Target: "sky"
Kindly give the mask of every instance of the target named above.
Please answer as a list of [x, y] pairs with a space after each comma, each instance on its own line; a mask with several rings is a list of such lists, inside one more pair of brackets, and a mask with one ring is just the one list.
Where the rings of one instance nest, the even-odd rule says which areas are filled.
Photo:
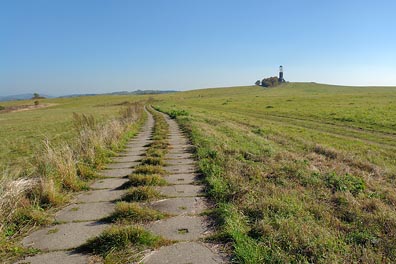
[[77, 93], [99, 93], [141, 89], [170, 90], [185, 90], [212, 87], [251, 85], [258, 79], [277, 75], [279, 65], [284, 65], [284, 76], [287, 81], [324, 83], [350, 85], [396, 85], [396, 0], [334, 0], [330, 1], [300, 0], [118, 0], [0, 0], [0, 96], [35, 92], [54, 96]]

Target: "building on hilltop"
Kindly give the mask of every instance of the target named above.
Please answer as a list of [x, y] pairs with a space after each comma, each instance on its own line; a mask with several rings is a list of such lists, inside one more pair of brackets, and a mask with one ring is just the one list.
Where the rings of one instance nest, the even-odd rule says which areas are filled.
[[286, 82], [284, 78], [283, 71], [283, 65], [279, 66], [279, 77], [275, 76], [262, 79], [262, 81], [258, 80], [255, 83], [255, 85], [266, 87], [274, 87], [278, 86], [278, 85]]
[[285, 81], [283, 74], [283, 67], [282, 64], [279, 68], [279, 75], [278, 82], [280, 83], [284, 83]]

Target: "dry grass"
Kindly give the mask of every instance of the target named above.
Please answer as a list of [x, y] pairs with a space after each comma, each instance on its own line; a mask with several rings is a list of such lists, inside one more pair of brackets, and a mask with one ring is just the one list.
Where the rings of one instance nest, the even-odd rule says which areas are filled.
[[[95, 176], [94, 170], [102, 167], [115, 150], [119, 150], [137, 130], [144, 120], [142, 104], [135, 104], [130, 106], [120, 113], [120, 117], [101, 122], [88, 115], [74, 115], [75, 128], [78, 136], [72, 141], [54, 145], [47, 139], [43, 144], [41, 150], [35, 154], [36, 158], [32, 163], [29, 171], [23, 171], [11, 177], [5, 173], [1, 174], [0, 191], [0, 235], [7, 237], [24, 230], [24, 226], [46, 223], [42, 208], [47, 208], [57, 206], [68, 200], [69, 193], [87, 188], [87, 180]], [[0, 242], [0, 251], [7, 251], [5, 243]], [[29, 175], [28, 179], [20, 175]]]
[[0, 233], [3, 231], [4, 226], [12, 220], [17, 210], [21, 205], [21, 201], [23, 201], [27, 192], [33, 189], [38, 185], [38, 181], [35, 179], [29, 179], [23, 178], [15, 179], [7, 173], [3, 173], [0, 179]]

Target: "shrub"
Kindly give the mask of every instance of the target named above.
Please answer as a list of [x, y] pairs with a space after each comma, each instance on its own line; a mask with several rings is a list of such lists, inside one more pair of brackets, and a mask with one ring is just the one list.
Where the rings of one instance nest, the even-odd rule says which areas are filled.
[[187, 116], [190, 114], [187, 111], [183, 110], [179, 110], [173, 109], [175, 110], [171, 110], [169, 113], [169, 116], [173, 119], [174, 119], [178, 116]]
[[274, 76], [275, 77], [264, 78], [262, 81], [261, 85], [264, 87], [274, 87], [279, 85], [279, 82], [278, 77]]
[[5, 107], [0, 105], [0, 111], [5, 109]]

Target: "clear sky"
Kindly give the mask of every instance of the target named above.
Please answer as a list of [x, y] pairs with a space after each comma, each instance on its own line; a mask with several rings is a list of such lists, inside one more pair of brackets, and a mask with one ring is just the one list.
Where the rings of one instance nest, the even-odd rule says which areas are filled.
[[75, 93], [98, 93], [124, 90], [149, 89], [170, 89], [183, 90], [210, 87], [248, 85], [263, 77], [277, 75], [278, 66], [283, 64], [285, 73], [285, 79], [291, 81], [311, 81], [335, 84], [360, 85], [396, 85], [396, 0], [283, 0], [138, 0], [0, 0], [0, 95], [5, 95], [34, 92], [56, 95]]

